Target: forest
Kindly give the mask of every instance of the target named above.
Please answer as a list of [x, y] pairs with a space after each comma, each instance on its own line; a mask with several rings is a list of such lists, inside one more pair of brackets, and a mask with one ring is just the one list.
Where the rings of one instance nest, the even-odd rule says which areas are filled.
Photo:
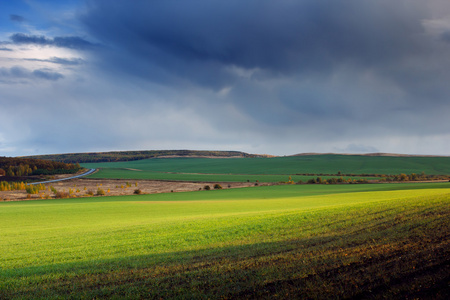
[[[43, 175], [66, 174], [76, 173], [77, 171], [81, 169], [80, 165], [78, 163], [74, 164], [40, 159], [25, 158], [11, 157], [0, 157], [0, 176], [5, 177], [15, 177], [13, 178], [24, 177], [34, 175]], [[7, 178], [2, 178], [3, 180]]]

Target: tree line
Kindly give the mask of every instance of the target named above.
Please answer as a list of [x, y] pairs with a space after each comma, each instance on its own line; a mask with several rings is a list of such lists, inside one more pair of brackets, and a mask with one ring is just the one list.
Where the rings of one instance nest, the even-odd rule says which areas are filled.
[[[360, 178], [356, 179], [348, 178], [347, 179], [342, 176], [338, 177], [334, 177], [326, 179], [319, 176], [315, 178], [312, 178], [304, 183], [311, 184], [329, 184], [352, 183], [361, 183], [380, 182], [378, 183], [387, 182], [398, 182], [421, 181], [448, 180], [450, 180], [450, 175], [427, 175], [423, 172], [420, 174], [413, 173], [409, 174], [401, 173], [402, 174], [370, 176], [373, 177], [380, 177], [376, 180], [369, 180], [365, 178]], [[364, 177], [367, 175], [351, 175], [354, 177]], [[290, 176], [288, 183], [294, 183]], [[300, 180], [298, 183], [300, 184], [304, 182]], [[347, 174], [343, 176], [348, 176]]]
[[38, 159], [25, 158], [7, 157], [0, 157], [0, 176], [15, 177], [21, 177], [33, 175], [47, 175], [75, 173], [82, 168], [80, 166], [78, 163], [74, 164]]

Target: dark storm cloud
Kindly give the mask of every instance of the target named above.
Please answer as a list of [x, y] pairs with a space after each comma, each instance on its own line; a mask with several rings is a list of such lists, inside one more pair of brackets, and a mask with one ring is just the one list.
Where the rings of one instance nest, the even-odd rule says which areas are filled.
[[[202, 66], [219, 77], [215, 80], [225, 82], [231, 79], [223, 75], [223, 70], [219, 66], [235, 66], [247, 69], [258, 68], [276, 74], [284, 74], [318, 72], [331, 73], [335, 66], [346, 62], [365, 66], [364, 67], [390, 63], [407, 53], [411, 54], [422, 51], [421, 46], [413, 38], [422, 31], [416, 3], [405, 10], [405, 1], [290, 1], [286, 0], [276, 1], [261, 0], [257, 1], [203, 1], [199, 0], [189, 1], [117, 1], [113, 4], [109, 1], [91, 1], [90, 11], [83, 18], [91, 33], [101, 40], [141, 59], [156, 64], [177, 75], [188, 77], [203, 84], [204, 71], [192, 72], [195, 67]], [[183, 68], [191, 68], [189, 73]]]
[[[450, 52], [446, 47], [447, 34], [430, 32], [423, 21], [435, 18], [432, 12], [450, 13], [449, 5], [433, 1], [403, 0], [398, 1], [378, 0], [321, 1], [311, 0], [296, 1], [286, 0], [174, 1], [121, 1], [91, 0], [81, 18], [89, 33], [108, 47], [98, 52], [97, 60], [103, 68], [112, 74], [126, 74], [167, 85], [175, 89], [193, 87], [208, 89], [216, 92], [227, 91], [221, 98], [209, 101], [209, 105], [218, 105], [214, 102], [231, 104], [259, 124], [267, 126], [278, 132], [283, 128], [308, 126], [309, 130], [327, 139], [339, 136], [361, 136], [365, 133], [378, 134], [382, 131], [399, 134], [411, 132], [422, 133], [434, 127], [427, 125], [436, 113], [449, 110]], [[212, 124], [221, 117], [220, 108], [211, 120]], [[448, 124], [436, 130], [443, 132], [450, 130]]]
[[64, 48], [77, 49], [81, 50], [90, 48], [94, 46], [93, 44], [79, 37], [74, 36], [64, 37], [60, 37], [48, 38], [44, 36], [31, 35], [20, 33], [15, 33], [10, 38], [14, 44], [33, 44], [43, 46], [53, 46], [60, 47]]
[[18, 66], [15, 66], [10, 68], [6, 68], [4, 67], [0, 68], [0, 78], [3, 78], [7, 80], [22, 79], [41, 79], [53, 81], [64, 78], [64, 77], [61, 73], [55, 72], [49, 69], [45, 69], [30, 70], [26, 68]]

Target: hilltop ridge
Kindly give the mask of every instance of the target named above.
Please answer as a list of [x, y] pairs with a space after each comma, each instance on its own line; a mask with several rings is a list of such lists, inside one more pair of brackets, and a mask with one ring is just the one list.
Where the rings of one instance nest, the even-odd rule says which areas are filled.
[[81, 163], [104, 162], [109, 162], [128, 161], [155, 158], [180, 157], [198, 157], [221, 158], [233, 158], [256, 157], [272, 157], [269, 155], [263, 155], [253, 154], [237, 151], [221, 151], [199, 150], [140, 150], [134, 151], [121, 151], [99, 152], [75, 153], [57, 154], [26, 156], [26, 158], [34, 158], [70, 163]]
[[364, 153], [360, 154], [356, 153], [325, 153], [310, 152], [306, 153], [302, 153], [290, 155], [287, 156], [305, 156], [326, 155], [335, 155], [356, 156], [371, 156], [392, 157], [447, 157], [449, 156], [443, 155], [428, 155], [408, 154], [388, 153], [379, 152], [373, 153]]
[[[55, 154], [41, 155], [25, 156], [22, 158], [28, 158], [41, 159], [69, 163], [83, 163], [110, 162], [129, 161], [156, 158], [194, 157], [213, 158], [272, 158], [281, 156], [266, 154], [253, 154], [240, 151], [199, 150], [132, 150], [130, 151], [119, 151], [97, 152], [73, 153]], [[377, 157], [448, 157], [450, 156], [428, 155], [398, 154], [394, 153], [367, 153], [363, 154], [349, 153], [326, 153], [309, 152], [290, 155], [286, 155], [283, 157], [310, 156], [332, 155], [341, 156], [354, 156]]]

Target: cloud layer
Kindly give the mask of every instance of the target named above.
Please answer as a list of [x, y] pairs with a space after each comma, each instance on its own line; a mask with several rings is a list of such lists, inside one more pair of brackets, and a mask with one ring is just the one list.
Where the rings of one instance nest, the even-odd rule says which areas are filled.
[[[275, 154], [291, 154], [301, 152], [371, 152], [375, 151], [450, 155], [450, 123], [447, 119], [450, 112], [450, 5], [445, 1], [399, 0], [340, 1], [286, 0], [174, 1], [123, 1], [89, 0], [73, 14], [77, 26], [73, 33], [49, 36], [45, 33], [29, 32], [13, 32], [1, 47], [15, 62], [0, 69], [0, 80], [7, 83], [20, 78], [21, 89], [9, 88], [0, 94], [5, 99], [25, 99], [31, 95], [36, 101], [5, 101], [7, 109], [15, 109], [14, 102], [30, 107], [39, 102], [48, 105], [43, 128], [55, 121], [55, 115], [69, 106], [72, 113], [62, 119], [73, 121], [57, 130], [62, 132], [54, 138], [38, 139], [45, 134], [25, 125], [37, 138], [31, 143], [25, 138], [17, 141], [33, 151], [62, 152], [127, 149], [152, 149], [175, 148], [239, 150]], [[18, 56], [21, 48], [40, 50], [39, 55]], [[28, 22], [20, 14], [10, 12], [10, 20], [15, 23]], [[33, 84], [37, 80], [48, 82], [40, 88]], [[67, 142], [66, 134], [72, 136], [76, 141]], [[3, 133], [5, 143], [10, 139], [9, 133]], [[51, 91], [54, 97], [46, 98]]]

